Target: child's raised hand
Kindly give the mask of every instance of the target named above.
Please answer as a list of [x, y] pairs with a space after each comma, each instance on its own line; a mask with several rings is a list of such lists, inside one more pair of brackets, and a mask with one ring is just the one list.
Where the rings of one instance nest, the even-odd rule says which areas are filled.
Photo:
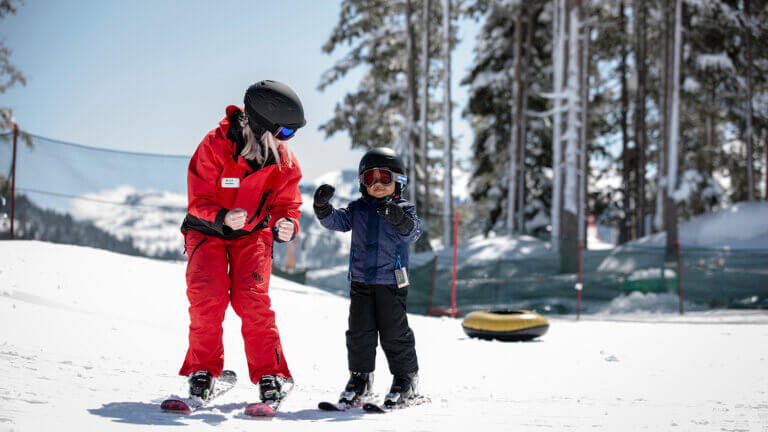
[[315, 190], [314, 199], [314, 207], [322, 207], [326, 205], [334, 195], [335, 189], [331, 186], [327, 184], [323, 184]]

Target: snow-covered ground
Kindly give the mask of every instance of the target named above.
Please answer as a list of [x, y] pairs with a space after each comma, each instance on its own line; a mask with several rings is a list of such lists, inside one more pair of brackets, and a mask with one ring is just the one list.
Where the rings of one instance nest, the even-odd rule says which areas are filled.
[[[278, 416], [267, 425], [241, 417], [244, 406], [258, 397], [255, 386], [248, 382], [237, 316], [229, 309], [225, 322], [226, 367], [236, 370], [241, 379], [235, 388], [212, 405], [187, 417], [161, 413], [157, 404], [169, 393], [183, 391], [184, 379], [175, 375], [185, 354], [188, 323], [183, 264], [130, 257], [94, 249], [27, 241], [0, 242], [0, 431], [95, 430], [101, 431], [136, 430], [217, 430], [439, 431], [472, 429], [530, 431], [540, 430], [615, 431], [640, 430], [722, 431], [767, 431], [768, 423], [768, 313], [763, 311], [714, 313], [591, 316], [578, 322], [569, 318], [551, 319], [549, 332], [536, 342], [504, 343], [467, 339], [456, 319], [409, 316], [416, 335], [423, 391], [431, 397], [432, 404], [383, 415], [321, 412], [315, 409], [319, 400], [335, 400], [347, 378], [344, 334], [348, 304], [344, 298], [274, 277], [271, 292], [286, 355], [298, 385]], [[378, 354], [376, 391], [385, 393], [390, 380], [383, 354]]]
[[[768, 202], [742, 202], [695, 217], [679, 225], [678, 237], [682, 248], [691, 247], [734, 249], [768, 249]], [[641, 246], [664, 247], [666, 240], [666, 232], [661, 232], [627, 243], [631, 246]]]

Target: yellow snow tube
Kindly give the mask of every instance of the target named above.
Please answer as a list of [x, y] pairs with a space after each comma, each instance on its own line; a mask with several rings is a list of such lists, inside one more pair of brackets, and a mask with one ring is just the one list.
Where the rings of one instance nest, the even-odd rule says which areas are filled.
[[524, 310], [497, 310], [493, 311], [478, 311], [472, 312], [465, 317], [462, 324], [463, 329], [468, 336], [483, 339], [496, 339], [504, 341], [514, 341], [529, 340], [541, 336], [547, 332], [549, 325], [547, 319], [535, 312]]

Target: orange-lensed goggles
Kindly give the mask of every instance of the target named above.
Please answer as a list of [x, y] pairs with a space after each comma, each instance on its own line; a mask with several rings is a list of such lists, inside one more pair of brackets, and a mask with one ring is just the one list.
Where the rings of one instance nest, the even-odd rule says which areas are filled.
[[382, 185], [387, 186], [391, 185], [394, 181], [394, 175], [391, 170], [380, 168], [373, 168], [363, 172], [359, 177], [360, 183], [367, 187], [370, 187], [377, 182], [381, 183]]

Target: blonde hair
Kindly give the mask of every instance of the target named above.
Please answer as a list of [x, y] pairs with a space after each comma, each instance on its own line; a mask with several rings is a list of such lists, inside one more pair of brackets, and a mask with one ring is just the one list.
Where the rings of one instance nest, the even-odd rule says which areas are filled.
[[[245, 141], [245, 145], [240, 154], [247, 160], [254, 160], [263, 166], [267, 160], [270, 150], [275, 158], [279, 170], [284, 162], [290, 167], [294, 167], [290, 155], [291, 154], [286, 141], [278, 141], [269, 131], [265, 131], [258, 140], [251, 128], [248, 125], [248, 119], [244, 114], [240, 119], [240, 124], [242, 128]], [[285, 149], [286, 157], [287, 161], [282, 161], [280, 156], [279, 147], [282, 145]]]

